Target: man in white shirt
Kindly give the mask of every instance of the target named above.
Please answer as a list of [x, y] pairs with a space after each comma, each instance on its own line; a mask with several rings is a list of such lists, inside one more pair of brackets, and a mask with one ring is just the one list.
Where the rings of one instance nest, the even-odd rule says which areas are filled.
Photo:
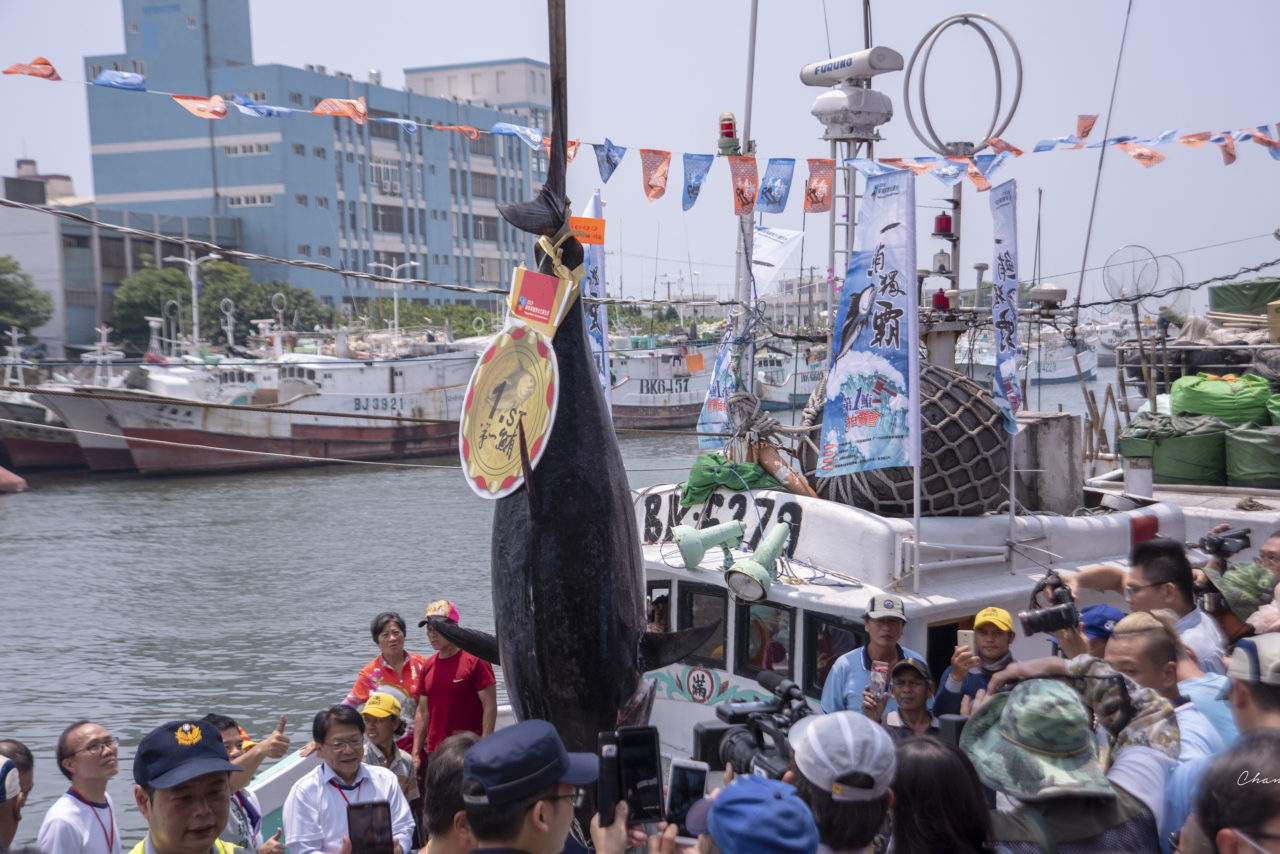
[[339, 854], [348, 835], [347, 808], [350, 804], [373, 801], [387, 801], [390, 806], [395, 854], [411, 852], [414, 827], [412, 815], [395, 774], [386, 769], [363, 764], [364, 746], [364, 722], [357, 709], [344, 705], [337, 705], [317, 714], [312, 727], [313, 740], [318, 746], [321, 764], [296, 782], [286, 799], [283, 809], [284, 837], [289, 854]]
[[46, 854], [122, 854], [122, 845], [114, 803], [106, 791], [108, 781], [118, 773], [118, 741], [100, 725], [83, 720], [68, 726], [58, 738], [55, 754], [58, 770], [71, 781], [70, 787], [47, 811], [39, 831], [36, 847]]
[[10, 846], [20, 824], [22, 808], [33, 785], [33, 758], [31, 752], [22, 742], [11, 739], [0, 740], [0, 850]]

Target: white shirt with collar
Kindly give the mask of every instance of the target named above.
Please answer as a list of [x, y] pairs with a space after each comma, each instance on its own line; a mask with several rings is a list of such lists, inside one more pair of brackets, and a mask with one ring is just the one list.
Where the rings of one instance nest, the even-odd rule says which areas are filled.
[[1190, 612], [1177, 621], [1176, 630], [1181, 640], [1195, 653], [1199, 666], [1207, 673], [1224, 674], [1226, 670], [1223, 660], [1226, 650], [1226, 639], [1215, 618], [1198, 608], [1193, 608]]
[[348, 788], [327, 763], [322, 763], [295, 783], [286, 799], [283, 809], [283, 828], [288, 854], [336, 854], [341, 848], [344, 836], [348, 835], [347, 805], [360, 802], [387, 801], [390, 805], [393, 840], [399, 843], [402, 851], [411, 854], [414, 825], [412, 815], [395, 774], [388, 769], [362, 764], [353, 785]]

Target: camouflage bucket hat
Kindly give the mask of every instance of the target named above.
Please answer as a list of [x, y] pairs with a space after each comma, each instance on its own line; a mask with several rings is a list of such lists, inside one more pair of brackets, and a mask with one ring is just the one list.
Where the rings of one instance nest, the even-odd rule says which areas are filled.
[[970, 758], [985, 785], [1025, 801], [1035, 801], [1063, 795], [1116, 796], [1099, 763], [1085, 707], [1073, 689], [1059, 682], [1045, 679], [1036, 679], [1018, 684], [1011, 692], [997, 694], [970, 719], [963, 731], [959, 745]]
[[1264, 602], [1266, 597], [1271, 594], [1277, 583], [1276, 577], [1267, 569], [1257, 564], [1245, 564], [1230, 568], [1225, 575], [1207, 567], [1203, 570], [1214, 586], [1221, 594], [1234, 614], [1241, 620], [1247, 620]]

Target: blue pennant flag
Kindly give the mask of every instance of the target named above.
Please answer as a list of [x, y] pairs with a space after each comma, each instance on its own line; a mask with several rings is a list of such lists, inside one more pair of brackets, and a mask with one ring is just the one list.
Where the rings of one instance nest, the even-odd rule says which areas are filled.
[[413, 135], [417, 133], [418, 128], [417, 124], [410, 119], [391, 117], [380, 117], [376, 118], [370, 118], [369, 121], [396, 124], [400, 126], [408, 135]]
[[1013, 153], [1009, 151], [1003, 151], [995, 154], [981, 154], [977, 155], [973, 158], [977, 167], [984, 177], [990, 178], [1007, 162], [1015, 157]]
[[136, 73], [103, 69], [92, 82], [93, 85], [136, 91], [146, 91], [146, 80], [144, 75]]
[[948, 187], [952, 187], [963, 179], [967, 173], [967, 164], [950, 161], [940, 163], [937, 167], [930, 170], [929, 174]]
[[604, 144], [591, 144], [595, 152], [602, 181], [607, 183], [627, 151], [627, 147], [616, 146], [606, 137]]
[[690, 210], [696, 202], [708, 171], [714, 160], [714, 155], [685, 153], [683, 157], [685, 177], [682, 204], [682, 209], [686, 211]]
[[293, 113], [293, 109], [257, 104], [239, 92], [233, 96], [233, 105], [243, 114], [258, 117], [287, 117]]
[[844, 161], [846, 165], [851, 166], [866, 178], [877, 177], [875, 176], [884, 175], [897, 171], [895, 168], [882, 164], [874, 160], [866, 158], [849, 158]]
[[534, 151], [539, 151], [543, 144], [543, 133], [541, 128], [526, 127], [504, 122], [496, 122], [489, 131], [494, 134], [515, 136], [519, 138]]
[[757, 209], [764, 213], [779, 214], [784, 211], [789, 195], [795, 164], [794, 158], [770, 158], [760, 185]]

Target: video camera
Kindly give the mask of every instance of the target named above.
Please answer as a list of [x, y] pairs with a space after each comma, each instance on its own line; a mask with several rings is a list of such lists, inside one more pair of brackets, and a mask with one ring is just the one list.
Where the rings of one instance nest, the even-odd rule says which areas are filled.
[[792, 752], [787, 739], [791, 726], [811, 711], [802, 689], [793, 682], [771, 671], [764, 671], [757, 678], [758, 683], [773, 694], [772, 698], [760, 701], [729, 701], [715, 706], [718, 721], [701, 721], [695, 725], [693, 733], [693, 758], [707, 763], [711, 770], [722, 770], [730, 762], [737, 773], [753, 773], [773, 779], [780, 779], [787, 769]]
[[1198, 546], [1201, 551], [1224, 562], [1231, 556], [1251, 546], [1250, 536], [1251, 528], [1235, 528], [1218, 533], [1208, 533], [1199, 540]]
[[[1018, 613], [1026, 637], [1038, 633], [1051, 633], [1061, 629], [1077, 627], [1079, 620], [1079, 615], [1070, 589], [1055, 570], [1049, 570], [1044, 578], [1036, 584], [1031, 595], [1028, 609]], [[1045, 591], [1049, 591], [1049, 597], [1054, 604], [1047, 607], [1040, 604], [1039, 595]]]

